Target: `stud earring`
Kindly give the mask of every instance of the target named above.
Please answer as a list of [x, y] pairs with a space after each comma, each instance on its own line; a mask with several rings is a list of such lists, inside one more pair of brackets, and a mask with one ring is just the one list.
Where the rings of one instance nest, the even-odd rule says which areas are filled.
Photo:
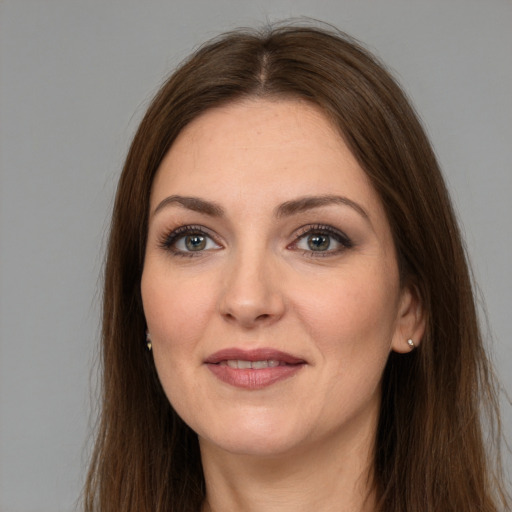
[[411, 349], [411, 350], [415, 348], [415, 345], [412, 339], [408, 339], [407, 343]]
[[146, 331], [146, 343], [148, 351], [150, 351], [152, 350], [152, 346], [151, 339], [150, 335], [148, 331]]

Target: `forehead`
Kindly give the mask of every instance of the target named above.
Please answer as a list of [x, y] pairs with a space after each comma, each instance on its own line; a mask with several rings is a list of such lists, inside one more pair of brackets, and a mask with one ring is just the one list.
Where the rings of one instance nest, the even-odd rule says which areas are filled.
[[356, 200], [380, 208], [380, 202], [367, 177], [350, 151], [336, 127], [329, 121], [319, 107], [301, 100], [273, 100], [251, 99], [208, 110], [189, 124], [179, 135], [163, 160], [153, 183], [152, 205], [171, 194], [200, 195], [223, 201], [236, 200], [269, 202], [272, 198], [275, 202], [291, 200], [295, 197], [314, 194], [323, 195], [336, 193], [352, 196]]

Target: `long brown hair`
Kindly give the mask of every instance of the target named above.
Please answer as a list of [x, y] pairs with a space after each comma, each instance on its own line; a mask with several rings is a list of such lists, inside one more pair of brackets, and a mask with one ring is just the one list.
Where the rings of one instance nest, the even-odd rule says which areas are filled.
[[332, 29], [286, 25], [258, 31], [238, 31], [226, 34], [202, 47], [169, 78], [152, 101], [131, 145], [118, 187], [113, 214], [105, 273], [102, 360], [102, 410], [96, 443], [85, 489], [85, 509], [89, 512], [198, 512], [206, 492], [196, 434], [175, 414], [158, 381], [153, 360], [145, 345], [145, 326], [140, 289], [147, 231], [149, 198], [152, 181], [162, 159], [183, 127], [204, 111], [244, 97], [301, 98], [319, 105], [340, 131], [382, 200], [394, 236], [402, 281], [415, 285], [428, 317], [426, 333], [419, 348], [408, 355], [391, 354], [383, 377], [383, 394], [375, 453], [375, 483], [381, 512], [497, 511], [508, 504], [496, 457], [491, 462], [483, 440], [482, 414], [487, 412], [490, 426], [500, 430], [496, 388], [481, 340], [471, 280], [458, 226], [436, 158], [414, 111], [400, 88], [378, 61], [351, 38]]

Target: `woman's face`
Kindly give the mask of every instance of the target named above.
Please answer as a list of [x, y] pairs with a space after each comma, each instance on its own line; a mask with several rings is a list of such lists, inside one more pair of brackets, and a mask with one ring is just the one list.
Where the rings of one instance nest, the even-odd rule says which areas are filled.
[[374, 432], [379, 409], [381, 376], [390, 350], [408, 351], [407, 339], [416, 336], [417, 305], [411, 292], [400, 288], [396, 257], [391, 233], [380, 199], [341, 137], [318, 108], [301, 101], [246, 100], [208, 111], [184, 128], [163, 161], [155, 177], [151, 195], [148, 239], [141, 286], [144, 309], [158, 374], [169, 401], [181, 417], [198, 434], [202, 445], [238, 453], [272, 455], [317, 445], [328, 438], [342, 444]]

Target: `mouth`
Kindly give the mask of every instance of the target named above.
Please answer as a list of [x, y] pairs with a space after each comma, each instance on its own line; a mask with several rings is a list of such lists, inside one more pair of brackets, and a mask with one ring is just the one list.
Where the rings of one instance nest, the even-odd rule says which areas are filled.
[[213, 354], [206, 359], [205, 363], [210, 371], [223, 382], [235, 387], [252, 390], [261, 389], [293, 376], [307, 364], [305, 360], [287, 353], [270, 349], [242, 350], [234, 348], [220, 351]]
[[305, 360], [285, 352], [269, 348], [265, 348], [249, 350], [245, 350], [236, 348], [229, 348], [216, 352], [208, 357], [205, 361], [206, 364], [232, 363], [232, 367], [235, 367], [233, 362], [239, 362], [243, 364], [238, 368], [247, 369], [246, 363], [264, 364], [270, 363], [262, 367], [286, 365], [305, 364]]
[[268, 360], [253, 361], [245, 360], [224, 360], [217, 363], [221, 366], [227, 366], [231, 368], [242, 369], [253, 369], [257, 370], [265, 368], [272, 368], [287, 365], [287, 363], [273, 359]]

